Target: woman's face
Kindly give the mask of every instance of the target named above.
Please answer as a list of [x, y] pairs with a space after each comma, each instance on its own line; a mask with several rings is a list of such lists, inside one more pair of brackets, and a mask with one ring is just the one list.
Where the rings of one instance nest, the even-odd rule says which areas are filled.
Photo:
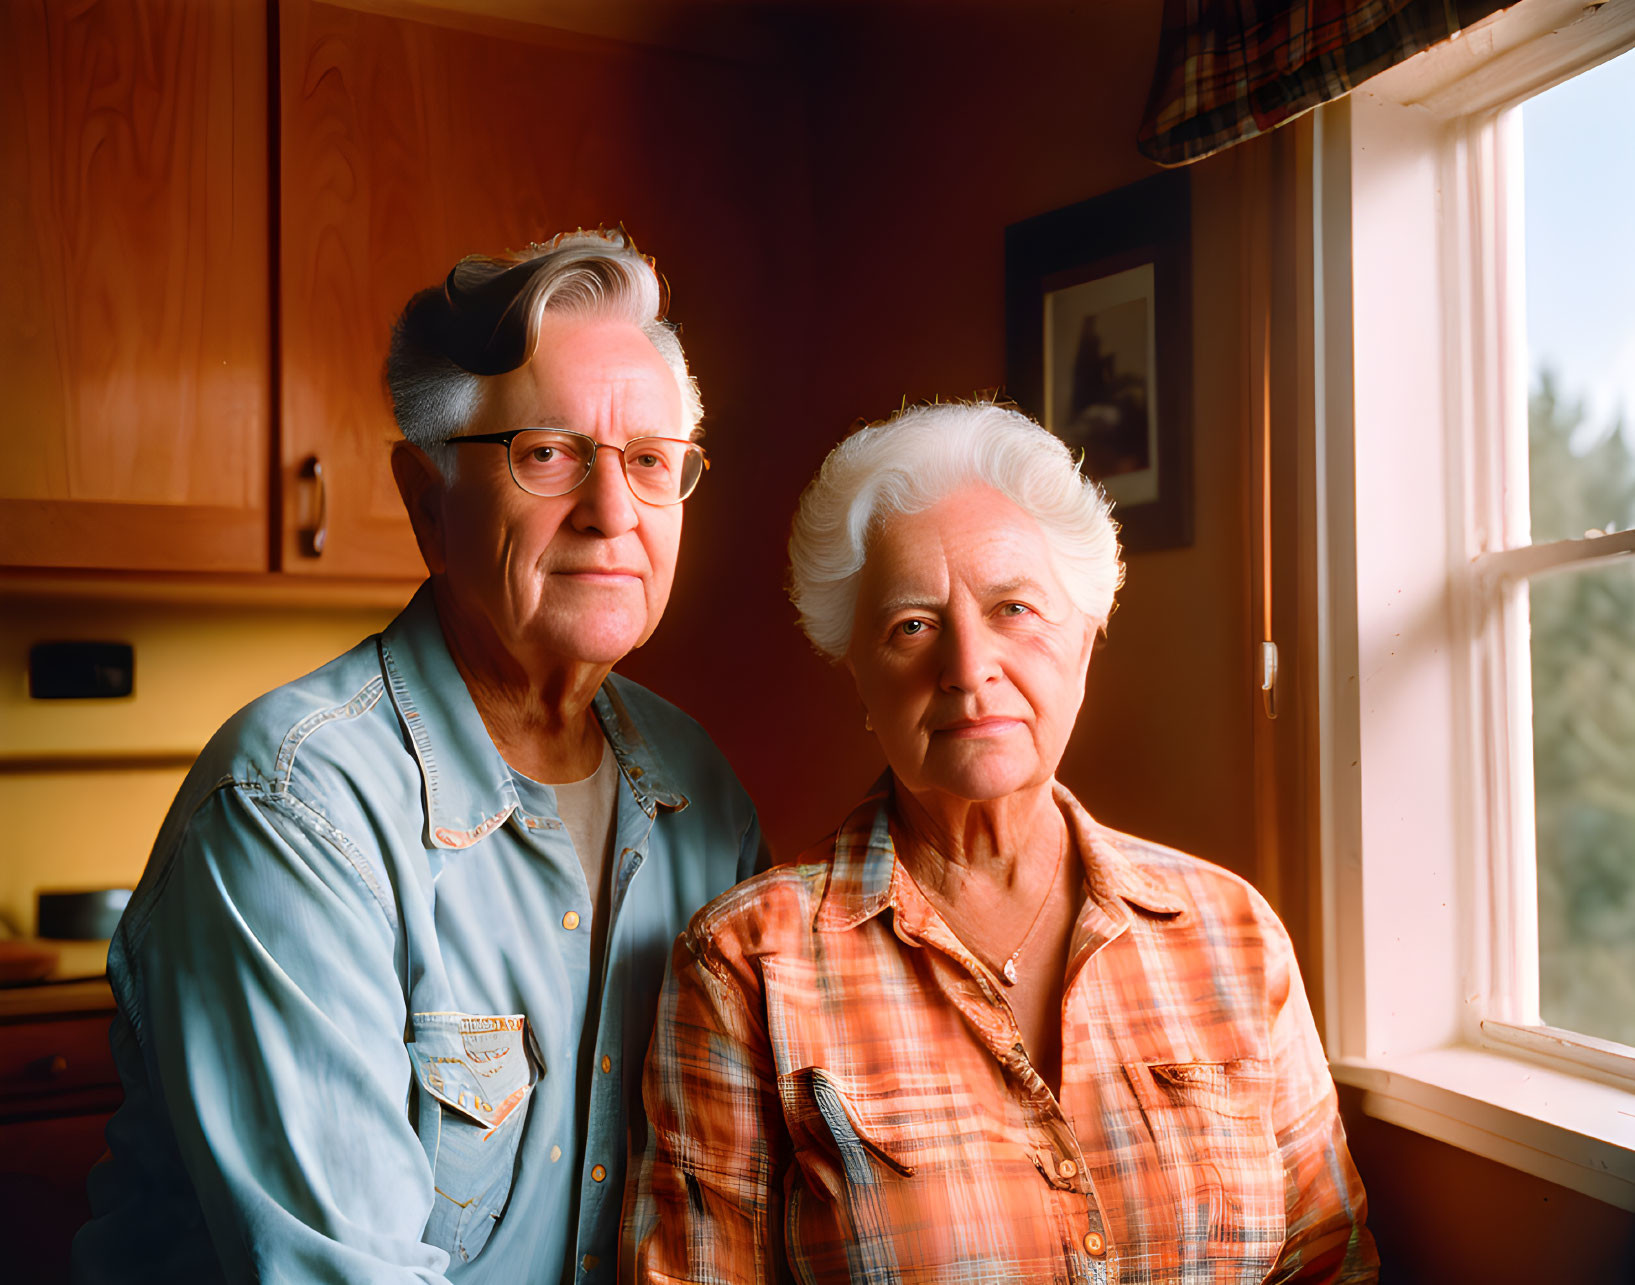
[[958, 492], [922, 513], [890, 519], [875, 541], [862, 571], [854, 627], [845, 660], [897, 781], [916, 795], [933, 791], [972, 801], [996, 799], [1053, 778], [1081, 704], [1095, 630], [1059, 581], [1043, 533], [1036, 522], [1001, 493], [980, 485]]

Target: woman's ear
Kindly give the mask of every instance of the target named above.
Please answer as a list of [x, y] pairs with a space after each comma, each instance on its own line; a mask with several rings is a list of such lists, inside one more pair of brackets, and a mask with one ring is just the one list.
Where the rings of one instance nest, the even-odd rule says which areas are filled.
[[1082, 689], [1087, 679], [1088, 669], [1094, 652], [1097, 639], [1104, 631], [1104, 622], [1098, 622], [1086, 615], [1083, 618], [1085, 627], [1079, 660], [1080, 688]]
[[440, 470], [422, 448], [400, 440], [392, 446], [391, 461], [393, 476], [405, 507], [421, 554], [429, 573], [437, 575], [444, 571], [444, 506], [446, 486]]

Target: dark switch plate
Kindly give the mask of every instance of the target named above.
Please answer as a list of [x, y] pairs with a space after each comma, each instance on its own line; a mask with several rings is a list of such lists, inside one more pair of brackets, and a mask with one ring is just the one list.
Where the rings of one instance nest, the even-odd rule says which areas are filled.
[[116, 698], [130, 696], [133, 690], [134, 662], [133, 646], [127, 643], [74, 641], [40, 643], [31, 647], [29, 655], [29, 694], [34, 699]]

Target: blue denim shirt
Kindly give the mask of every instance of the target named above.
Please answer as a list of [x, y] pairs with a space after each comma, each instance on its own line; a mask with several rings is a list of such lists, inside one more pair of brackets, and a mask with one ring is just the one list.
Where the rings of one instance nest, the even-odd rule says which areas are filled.
[[[107, 1129], [111, 1155], [91, 1174], [92, 1219], [74, 1242], [75, 1279], [182, 1281], [612, 1281], [630, 1124], [641, 1130], [641, 1071], [670, 946], [693, 912], [753, 868], [762, 842], [754, 809], [729, 767], [698, 724], [636, 683], [610, 677], [595, 707], [619, 766], [610, 918], [599, 1011], [589, 1015], [591, 892], [548, 789], [526, 811], [449, 655], [426, 587], [391, 626], [325, 667], [252, 703], [212, 739], [183, 785], [110, 948], [109, 975], [118, 1007], [111, 1038], [127, 1098]], [[586, 1137], [578, 1136], [576, 1071], [585, 1022], [596, 1023]]]

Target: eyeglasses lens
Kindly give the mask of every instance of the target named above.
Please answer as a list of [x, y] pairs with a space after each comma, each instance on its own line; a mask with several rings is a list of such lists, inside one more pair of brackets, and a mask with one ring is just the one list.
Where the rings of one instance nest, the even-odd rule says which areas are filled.
[[550, 497], [566, 493], [578, 485], [589, 470], [593, 450], [591, 440], [578, 434], [537, 430], [520, 433], [512, 440], [510, 461], [513, 477], [521, 488], [537, 496]]
[[640, 498], [652, 504], [673, 504], [685, 499], [695, 487], [702, 472], [703, 453], [697, 446], [677, 439], [657, 438], [642, 438], [629, 441], [623, 451], [625, 470], [631, 489]]
[[[510, 461], [514, 479], [524, 490], [544, 498], [565, 494], [579, 485], [589, 472], [594, 451], [592, 439], [576, 433], [542, 429], [520, 433], [512, 440]], [[624, 472], [632, 492], [645, 502], [657, 505], [674, 504], [686, 499], [695, 487], [703, 470], [703, 452], [697, 445], [678, 439], [649, 437], [629, 440], [622, 449]]]

